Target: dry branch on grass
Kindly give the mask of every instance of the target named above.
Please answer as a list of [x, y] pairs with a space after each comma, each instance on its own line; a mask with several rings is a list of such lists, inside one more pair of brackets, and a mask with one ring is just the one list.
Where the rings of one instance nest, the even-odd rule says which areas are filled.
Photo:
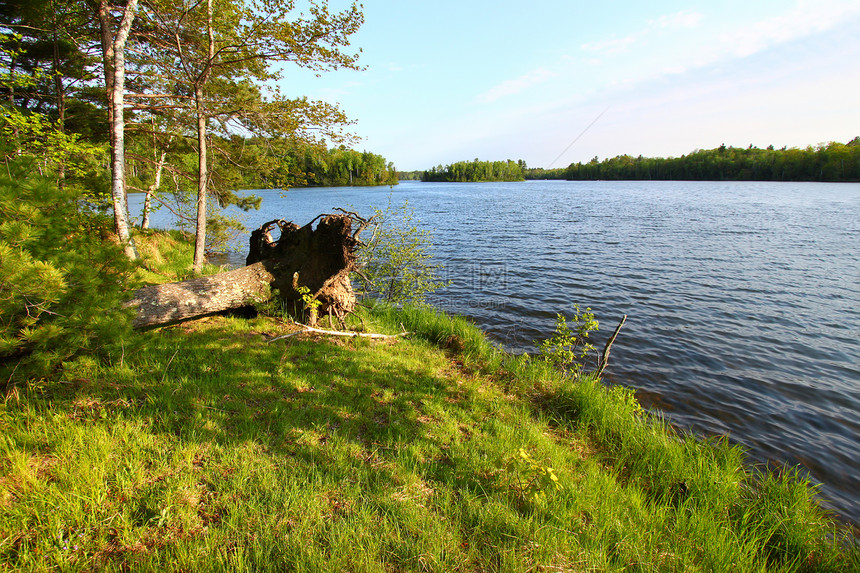
[[267, 341], [269, 343], [307, 333], [341, 337], [358, 338], [356, 337], [378, 340], [392, 340], [414, 334], [411, 332], [405, 332], [394, 335], [390, 335], [375, 333], [367, 333], [351, 331], [342, 331], [321, 329], [305, 325], [298, 324], [302, 329], [283, 335], [275, 337]]

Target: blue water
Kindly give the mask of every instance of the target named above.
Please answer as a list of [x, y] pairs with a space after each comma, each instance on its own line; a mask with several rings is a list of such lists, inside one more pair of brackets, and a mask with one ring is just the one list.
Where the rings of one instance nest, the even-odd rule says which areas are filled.
[[[612, 382], [636, 388], [642, 402], [663, 411], [672, 422], [705, 435], [724, 434], [746, 447], [753, 462], [799, 465], [819, 484], [824, 502], [849, 520], [860, 523], [860, 184], [673, 182], [529, 182], [515, 183], [447, 184], [405, 182], [394, 188], [345, 188], [255, 192], [264, 197], [262, 211], [245, 214], [247, 227], [254, 228], [271, 219], [284, 218], [302, 224], [335, 207], [349, 207], [368, 214], [371, 207], [407, 199], [424, 225], [434, 232], [435, 254], [451, 284], [432, 298], [439, 307], [471, 317], [495, 339], [514, 351], [533, 350], [533, 341], [551, 336], [556, 312], [571, 314], [574, 303], [591, 308], [602, 326], [594, 342], [599, 349], [624, 313], [629, 317], [614, 346], [606, 377]], [[154, 225], [173, 225], [167, 212], [157, 214]], [[233, 263], [242, 261], [247, 249], [240, 242]], [[132, 213], [139, 212], [140, 196], [132, 196]]]

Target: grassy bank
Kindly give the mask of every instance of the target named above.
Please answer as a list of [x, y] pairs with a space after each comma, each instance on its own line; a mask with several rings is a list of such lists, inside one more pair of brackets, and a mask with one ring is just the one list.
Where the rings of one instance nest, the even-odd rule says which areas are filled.
[[[0, 407], [0, 569], [17, 571], [860, 571], [859, 549], [816, 505], [809, 488], [794, 475], [760, 475], [745, 468], [742, 452], [722, 442], [701, 442], [677, 434], [654, 416], [642, 412], [629, 390], [604, 388], [597, 380], [566, 380], [540, 362], [501, 354], [468, 322], [426, 309], [365, 308], [354, 324], [376, 332], [414, 331], [416, 335], [393, 342], [299, 336], [273, 341], [294, 327], [277, 317], [239, 318], [215, 317], [136, 335], [136, 341], [109, 363], [79, 357], [54, 379], [35, 380], [8, 393]], [[166, 279], [169, 272], [156, 262], [150, 267]]]

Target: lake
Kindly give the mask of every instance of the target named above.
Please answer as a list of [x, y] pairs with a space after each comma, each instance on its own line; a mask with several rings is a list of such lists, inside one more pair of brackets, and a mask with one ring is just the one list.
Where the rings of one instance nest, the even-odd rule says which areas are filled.
[[[279, 217], [302, 224], [335, 207], [349, 207], [369, 215], [370, 207], [409, 201], [423, 225], [434, 232], [434, 253], [451, 285], [433, 295], [432, 302], [443, 309], [469, 316], [495, 340], [514, 352], [534, 351], [533, 341], [552, 336], [556, 312], [572, 316], [574, 303], [591, 308], [601, 325], [593, 343], [600, 350], [624, 313], [629, 318], [613, 346], [606, 380], [634, 388], [644, 405], [661, 410], [671, 422], [704, 435], [725, 434], [748, 450], [752, 462], [800, 465], [821, 488], [826, 504], [854, 523], [860, 523], [860, 184], [696, 182], [592, 182], [532, 181], [515, 183], [403, 183], [393, 188], [334, 188], [254, 191], [263, 197], [262, 211], [242, 214], [249, 229]], [[154, 226], [174, 225], [167, 211], [154, 215]], [[140, 213], [141, 195], [130, 196], [132, 215]], [[247, 250], [243, 242], [231, 261], [242, 264]]]

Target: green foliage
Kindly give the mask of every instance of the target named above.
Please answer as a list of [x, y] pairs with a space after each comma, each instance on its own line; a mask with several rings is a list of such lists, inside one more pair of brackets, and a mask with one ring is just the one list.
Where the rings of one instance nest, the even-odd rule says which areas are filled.
[[584, 362], [589, 352], [594, 351], [594, 346], [588, 342], [590, 332], [598, 331], [598, 323], [589, 307], [581, 312], [578, 305], [574, 305], [575, 312], [571, 320], [573, 324], [573, 330], [568, 324], [567, 319], [563, 314], [557, 313], [555, 333], [551, 338], [538, 343], [540, 357], [564, 373], [575, 377], [582, 373], [584, 366]]
[[562, 488], [558, 477], [553, 468], [537, 461], [523, 448], [519, 448], [517, 455], [511, 457], [505, 466], [507, 471], [513, 478], [514, 489], [522, 502], [542, 503], [546, 501], [548, 492], [560, 491]]
[[423, 303], [426, 295], [448, 284], [437, 276], [442, 266], [434, 263], [431, 251], [432, 232], [422, 228], [407, 200], [399, 207], [391, 205], [391, 199], [385, 210], [374, 209], [376, 227], [372, 237], [359, 253], [359, 264], [361, 268], [360, 282], [365, 296], [376, 298], [392, 303]]
[[552, 169], [536, 168], [528, 168], [525, 172], [525, 180], [561, 180], [566, 179], [567, 168], [556, 168]]
[[103, 146], [87, 143], [78, 133], [67, 133], [59, 130], [57, 124], [44, 115], [26, 112], [0, 103], [0, 133], [7, 144], [3, 158], [10, 161], [23, 153], [40, 160], [35, 166], [44, 175], [55, 173], [58, 166], [62, 164], [71, 178], [84, 178], [92, 172], [94, 162], [106, 159], [106, 153]]
[[[188, 233], [177, 230], [148, 230], [138, 230], [135, 236], [135, 240], [140, 256], [140, 266], [137, 270], [135, 277], [138, 282], [149, 284], [157, 284], [182, 281], [196, 276], [191, 269], [194, 245], [193, 236]], [[226, 270], [220, 265], [206, 264], [203, 269], [203, 275], [215, 274]]]
[[207, 214], [207, 233], [205, 247], [206, 254], [222, 252], [228, 250], [238, 236], [245, 233], [247, 229], [237, 216], [227, 216], [220, 207], [211, 208], [211, 212]]
[[424, 171], [417, 170], [408, 172], [402, 171], [397, 171], [397, 177], [399, 181], [405, 181], [403, 180], [412, 181], [420, 181]]
[[321, 304], [321, 302], [313, 295], [308, 287], [304, 285], [301, 285], [296, 288], [296, 290], [300, 295], [306, 309], [314, 312], [318, 309]]
[[316, 326], [318, 318], [318, 310], [322, 303], [317, 298], [317, 294], [311, 292], [310, 288], [307, 285], [298, 285], [299, 273], [295, 272], [293, 279], [293, 287], [298, 294], [300, 295], [304, 306], [304, 310], [308, 313], [308, 324], [313, 327]]
[[361, 152], [340, 147], [335, 149], [331, 149], [322, 157], [318, 157], [316, 165], [306, 161], [304, 168], [308, 176], [307, 184], [322, 186], [363, 186], [394, 185], [398, 183], [395, 166], [382, 156], [365, 151]]
[[501, 352], [488, 340], [484, 332], [467, 319], [461, 316], [448, 314], [431, 306], [406, 304], [396, 306], [371, 300], [369, 307], [374, 318], [383, 330], [398, 332], [406, 331], [411, 332], [417, 337], [481, 366], [487, 366], [495, 362]]
[[245, 188], [273, 188], [327, 186], [373, 186], [398, 184], [397, 172], [393, 164], [380, 155], [365, 151], [361, 152], [341, 146], [330, 149], [321, 144], [298, 143], [281, 138], [248, 138], [242, 145], [242, 155], [255, 158], [254, 167], [246, 172], [243, 181]]
[[61, 176], [65, 184], [77, 184], [82, 190], [93, 191], [86, 186], [108, 158], [103, 142], [93, 141], [89, 132], [93, 126], [93, 105], [83, 99], [87, 97], [82, 87], [90, 78], [91, 59], [76, 45], [71, 35], [57, 28], [66, 26], [69, 30], [79, 24], [80, 14], [66, 3], [41, 3], [15, 2], [0, 7], [0, 16], [17, 24], [0, 29], [0, 85], [4, 92], [4, 99], [0, 106], [0, 133], [3, 143], [3, 157], [9, 160], [26, 154], [36, 159], [32, 166], [45, 176]]
[[27, 375], [41, 374], [79, 352], [96, 353], [122, 343], [122, 338], [129, 327], [121, 307], [121, 292], [133, 270], [120, 249], [105, 239], [110, 234], [108, 219], [87, 213], [73, 192], [60, 190], [50, 182], [28, 173], [26, 164], [8, 164], [12, 177], [0, 176], [0, 317], [0, 375], [2, 382]]
[[481, 161], [477, 159], [471, 162], [461, 161], [444, 167], [440, 165], [424, 172], [421, 179], [427, 182], [470, 182], [493, 181], [522, 181], [525, 177], [524, 173], [526, 168], [525, 162], [521, 160], [517, 162], [511, 160], [503, 161]]

